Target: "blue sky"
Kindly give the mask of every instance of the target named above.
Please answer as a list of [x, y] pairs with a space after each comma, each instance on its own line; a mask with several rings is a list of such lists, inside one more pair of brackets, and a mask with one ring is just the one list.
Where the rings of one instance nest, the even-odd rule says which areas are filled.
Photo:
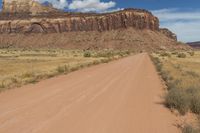
[[[160, 20], [161, 24], [161, 27], [165, 27], [168, 28], [177, 34], [180, 41], [188, 42], [193, 41], [200, 41], [200, 0], [59, 0], [34, 0], [36, 1], [43, 2], [47, 1], [51, 3], [54, 7], [67, 10], [73, 11], [90, 12], [88, 11], [104, 12], [123, 9], [124, 8], [142, 8], [147, 9], [153, 12], [153, 14], [157, 16]], [[1, 0], [0, 1], [2, 4]]]

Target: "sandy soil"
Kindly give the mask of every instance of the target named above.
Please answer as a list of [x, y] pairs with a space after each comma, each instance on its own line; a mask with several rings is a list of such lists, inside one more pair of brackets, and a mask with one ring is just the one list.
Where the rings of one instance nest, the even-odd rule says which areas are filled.
[[163, 100], [162, 98], [164, 90], [154, 67], [147, 54], [140, 54], [106, 64], [103, 64], [78, 71], [62, 76], [43, 81], [34, 85], [28, 85], [21, 88], [10, 90], [0, 94], [0, 133], [177, 133], [181, 132], [176, 127], [176, 117], [167, 109], [161, 104]]

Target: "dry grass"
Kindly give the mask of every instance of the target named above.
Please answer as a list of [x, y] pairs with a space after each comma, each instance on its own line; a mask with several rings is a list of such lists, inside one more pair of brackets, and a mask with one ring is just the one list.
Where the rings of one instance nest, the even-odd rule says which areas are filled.
[[[66, 74], [72, 71], [75, 71], [82, 68], [101, 63], [106, 63], [110, 61], [121, 57], [130, 54], [128, 51], [113, 51], [109, 50], [97, 51], [93, 51], [71, 50], [33, 50], [11, 49], [0, 49], [0, 91], [3, 91], [7, 89], [17, 87], [26, 84], [31, 83], [35, 83], [43, 79], [49, 78], [61, 74]], [[85, 56], [88, 52], [90, 56]], [[113, 53], [108, 55], [107, 53]], [[101, 56], [106, 55], [108, 56]]]
[[[156, 65], [157, 69], [165, 82], [166, 82], [167, 88], [168, 88], [168, 92], [165, 98], [165, 102], [166, 106], [172, 109], [176, 109], [183, 115], [188, 112], [192, 112], [198, 115], [200, 115], [200, 51], [196, 51], [196, 52], [191, 51], [189, 52], [169, 52], [153, 54], [153, 60]], [[193, 128], [195, 127], [187, 125], [182, 129], [183, 133], [196, 133], [200, 131], [198, 130]]]
[[[194, 53], [192, 52], [172, 52], [174, 53], [169, 52], [166, 54], [161, 53], [155, 54], [153, 55], [155, 64], [157, 64], [157, 68], [165, 81], [169, 91], [168, 95], [166, 97], [166, 104], [168, 107], [177, 109], [179, 112], [183, 114], [189, 111], [191, 111], [195, 113], [200, 114], [200, 62], [200, 51], [198, 51]], [[167, 56], [162, 56], [165, 55]]]

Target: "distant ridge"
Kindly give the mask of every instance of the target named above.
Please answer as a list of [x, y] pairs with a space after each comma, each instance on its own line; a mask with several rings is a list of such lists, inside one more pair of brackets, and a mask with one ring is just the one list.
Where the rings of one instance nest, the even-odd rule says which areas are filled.
[[196, 48], [200, 49], [200, 41], [196, 41], [198, 42], [188, 42], [187, 44], [192, 47], [195, 48]]

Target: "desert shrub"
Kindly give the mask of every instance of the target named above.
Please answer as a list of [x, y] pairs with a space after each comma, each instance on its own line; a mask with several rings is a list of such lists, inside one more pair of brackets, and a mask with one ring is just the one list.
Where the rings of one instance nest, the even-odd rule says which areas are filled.
[[162, 63], [161, 63], [159, 58], [157, 57], [152, 57], [152, 59], [155, 65], [158, 72], [161, 72], [163, 67]]
[[56, 70], [57, 70], [58, 73], [64, 73], [69, 72], [69, 70], [68, 66], [64, 65], [65, 66], [58, 66]]
[[57, 71], [54, 71], [47, 73], [47, 78], [51, 78], [58, 74]]
[[18, 84], [18, 82], [17, 78], [13, 77], [12, 76], [11, 81], [16, 84], [17, 82]]
[[184, 114], [189, 110], [191, 110], [193, 113], [200, 114], [200, 89], [197, 87], [191, 87], [187, 89], [177, 88], [177, 82], [181, 82], [182, 81], [178, 81], [172, 84], [174, 88], [169, 89], [169, 91], [166, 97], [166, 103], [167, 107], [171, 108], [176, 109], [182, 114]]
[[71, 67], [70, 71], [73, 71], [71, 72], [79, 70], [81, 67], [80, 65], [72, 67]]
[[59, 66], [57, 68], [57, 72], [59, 73], [63, 73], [64, 71], [63, 67]]
[[198, 114], [200, 114], [200, 95], [193, 95], [195, 96], [191, 97], [191, 106], [190, 107], [192, 112]]
[[124, 57], [125, 55], [122, 51], [121, 53], [120, 51], [119, 56]]
[[[113, 56], [114, 56], [114, 52], [109, 50], [105, 50], [107, 51], [103, 51], [97, 52], [97, 53], [96, 57], [102, 57], [109, 58]], [[115, 54], [121, 54], [119, 53], [121, 52], [117, 53]]]
[[109, 58], [107, 59], [101, 59], [101, 63], [107, 63], [112, 60]]
[[153, 61], [155, 64], [159, 64], [160, 63], [160, 59], [157, 57], [152, 57]]
[[29, 84], [34, 84], [38, 82], [37, 78], [33, 77], [25, 81], [25, 84], [31, 83]]
[[160, 54], [160, 56], [165, 57], [171, 57], [171, 54], [166, 52], [164, 52]]
[[94, 62], [93, 60], [93, 65], [97, 65], [101, 63], [100, 61], [96, 60]]
[[196, 78], [200, 77], [200, 75], [197, 73], [193, 71], [186, 71], [186, 75], [192, 76], [192, 77]]
[[131, 53], [131, 52], [127, 50], [126, 52], [125, 50], [125, 54], [130, 55]]
[[92, 56], [91, 52], [87, 51], [84, 52], [84, 57], [91, 57]]
[[166, 101], [166, 106], [172, 109], [177, 109], [181, 114], [185, 114], [188, 111], [190, 103], [189, 100], [189, 98], [186, 92], [180, 89], [178, 89], [174, 88], [174, 89], [169, 90], [168, 94], [167, 94], [165, 99]]
[[177, 80], [173, 80], [169, 82], [167, 82], [168, 91], [169, 90], [176, 88], [177, 88], [177, 86], [183, 81], [179, 79], [175, 79]]
[[200, 114], [200, 89], [196, 87], [189, 87], [191, 88], [187, 89], [187, 92], [190, 98], [189, 101], [190, 99], [190, 109], [193, 113]]
[[189, 52], [188, 52], [190, 56], [194, 56], [195, 54], [195, 52], [193, 51]]
[[190, 125], [185, 125], [182, 130], [182, 133], [199, 133], [195, 130], [197, 129], [193, 129], [195, 128]]
[[179, 58], [186, 58], [187, 57], [185, 53], [180, 53], [176, 56]]
[[170, 76], [168, 71], [161, 71], [161, 75], [163, 80], [167, 82], [168, 82], [174, 78]]
[[35, 76], [36, 75], [32, 72], [27, 72], [23, 74], [22, 73], [22, 78], [30, 78]]
[[3, 81], [0, 83], [0, 88], [5, 88], [5, 85]]
[[160, 63], [159, 62], [156, 66], [157, 69], [160, 73], [162, 71], [163, 65]]
[[179, 69], [181, 69], [181, 65], [179, 64], [174, 64], [174, 68], [181, 70]]
[[172, 52], [173, 55], [177, 55], [179, 53], [177, 52]]

